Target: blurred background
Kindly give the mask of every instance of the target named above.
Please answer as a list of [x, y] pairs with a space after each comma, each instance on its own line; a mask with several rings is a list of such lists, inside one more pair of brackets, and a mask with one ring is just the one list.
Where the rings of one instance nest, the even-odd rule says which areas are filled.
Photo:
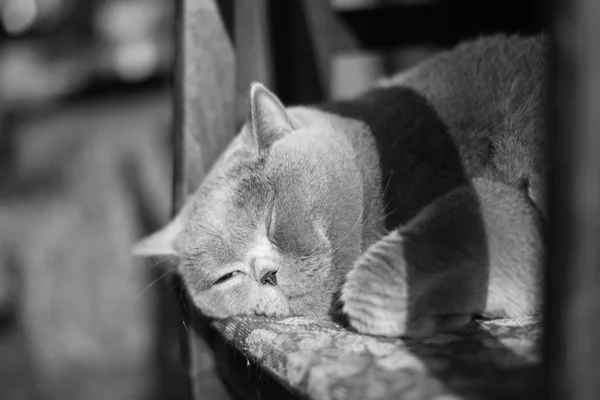
[[[5, 399], [182, 399], [188, 397], [186, 375], [180, 361], [178, 290], [160, 279], [164, 270], [130, 257], [130, 247], [136, 240], [167, 222], [171, 205], [172, 159], [171, 133], [175, 8], [176, 1], [154, 0], [0, 0], [0, 397]], [[360, 93], [384, 75], [400, 71], [465, 38], [497, 31], [528, 33], [537, 32], [543, 24], [531, 1], [476, 2], [470, 1], [402, 0], [337, 0], [325, 1], [241, 0], [264, 5], [270, 61], [265, 68], [274, 71], [269, 83], [287, 104], [316, 101], [331, 97], [346, 98]], [[319, 37], [336, 37], [341, 46], [325, 48], [330, 56], [313, 60], [306, 51], [321, 52]], [[299, 25], [314, 33], [308, 43], [297, 34]], [[306, 66], [310, 64], [327, 79], [315, 80]], [[296, 7], [305, 7], [302, 22]], [[220, 9], [235, 2], [219, 1]], [[247, 89], [243, 84], [238, 95], [244, 97]]]
[[142, 292], [160, 273], [131, 258], [129, 248], [137, 238], [165, 222], [170, 208], [171, 165], [169, 84], [173, 49], [173, 2], [160, 0], [0, 0], [0, 389], [1, 399], [127, 399], [178, 398], [165, 391], [185, 387], [169, 374], [169, 358], [179, 364], [178, 346], [158, 345], [162, 327], [176, 326], [161, 317], [170, 307], [158, 285]]

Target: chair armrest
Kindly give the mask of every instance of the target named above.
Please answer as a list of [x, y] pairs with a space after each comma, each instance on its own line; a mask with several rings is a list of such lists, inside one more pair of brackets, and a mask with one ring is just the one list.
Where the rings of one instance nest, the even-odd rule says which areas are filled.
[[448, 396], [442, 398], [514, 398], [519, 397], [528, 398], [534, 393], [540, 358], [541, 323], [535, 319], [511, 320], [497, 320], [471, 324], [460, 331], [440, 335], [424, 341], [379, 338], [353, 333], [329, 321], [299, 317], [280, 320], [258, 317], [239, 317], [213, 322], [212, 326], [245, 357], [282, 385], [300, 397], [322, 400], [329, 399], [376, 399], [399, 398], [421, 399]]

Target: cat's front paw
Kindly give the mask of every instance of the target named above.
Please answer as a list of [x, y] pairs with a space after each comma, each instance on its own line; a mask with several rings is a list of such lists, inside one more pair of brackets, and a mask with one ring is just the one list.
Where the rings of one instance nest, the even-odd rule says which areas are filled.
[[341, 293], [341, 299], [343, 303], [343, 309], [352, 327], [361, 333], [380, 336], [395, 337], [405, 335], [407, 328], [407, 298], [406, 271], [402, 249], [402, 237], [394, 231], [373, 245], [357, 260], [352, 269], [348, 274]]
[[[480, 291], [476, 290], [479, 278], [470, 273], [472, 269], [464, 268], [465, 262], [454, 264], [448, 262], [452, 257], [454, 247], [445, 248], [432, 241], [417, 237], [405, 237], [397, 231], [393, 231], [382, 239], [374, 244], [358, 259], [347, 276], [341, 294], [343, 309], [351, 326], [361, 333], [389, 337], [407, 336], [417, 338], [427, 337], [442, 331], [451, 330], [461, 327], [470, 321], [472, 316], [481, 310]], [[467, 283], [475, 286], [475, 290], [465, 290]]]

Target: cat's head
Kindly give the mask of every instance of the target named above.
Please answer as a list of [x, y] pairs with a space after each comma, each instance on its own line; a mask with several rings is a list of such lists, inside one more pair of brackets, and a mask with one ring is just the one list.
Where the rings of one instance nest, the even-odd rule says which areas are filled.
[[250, 91], [250, 117], [248, 122], [177, 216], [165, 228], [141, 241], [134, 249], [135, 254], [145, 256], [176, 256], [179, 260], [179, 271], [194, 302], [206, 315], [219, 318], [237, 315], [259, 314], [273, 316], [326, 314], [347, 268], [360, 252], [361, 234], [362, 192], [359, 173], [350, 150], [335, 140], [334, 128], [325, 123], [314, 123], [307, 118], [288, 112], [277, 98], [262, 85], [254, 83]]

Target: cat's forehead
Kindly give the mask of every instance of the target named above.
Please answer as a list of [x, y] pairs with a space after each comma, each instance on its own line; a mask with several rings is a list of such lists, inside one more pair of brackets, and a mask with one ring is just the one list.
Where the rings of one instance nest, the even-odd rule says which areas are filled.
[[312, 125], [312, 126], [299, 129], [285, 135], [279, 140], [274, 143], [270, 151], [270, 152], [275, 154], [282, 153], [288, 153], [292, 152], [299, 155], [304, 154], [308, 155], [320, 150], [326, 142], [326, 127], [317, 125]]
[[268, 196], [270, 184], [270, 179], [265, 173], [262, 163], [239, 164], [228, 170], [219, 178], [207, 183], [201, 190], [198, 198], [197, 205], [198, 212], [217, 213], [230, 212], [234, 209], [239, 209], [246, 211], [251, 208], [264, 202]]
[[260, 212], [260, 203], [247, 193], [241, 197], [239, 187], [240, 181], [230, 181], [224, 180], [220, 186], [217, 181], [202, 188], [194, 198], [182, 234], [179, 239], [179, 247], [182, 252], [188, 255], [203, 253], [208, 253], [217, 259], [228, 259], [234, 257], [236, 252], [241, 251], [247, 239], [255, 234], [257, 223], [257, 216]]
[[265, 161], [265, 172], [275, 183], [283, 178], [290, 178], [291, 176], [304, 177], [313, 169], [327, 160], [327, 151], [322, 136], [313, 130], [306, 129], [301, 131], [291, 133], [285, 136], [273, 144]]
[[222, 229], [228, 225], [238, 225], [249, 222], [252, 216], [261, 211], [268, 199], [270, 185], [269, 180], [264, 174], [262, 165], [255, 163], [246, 163], [231, 166], [205, 181], [195, 194], [193, 208], [187, 225], [191, 229], [196, 227], [211, 233]]
[[323, 172], [318, 170], [320, 156], [314, 135], [306, 132], [297, 132], [300, 134], [290, 134], [275, 143], [264, 157], [239, 160], [221, 166], [221, 170], [212, 172], [194, 195], [193, 209], [187, 224], [188, 233], [197, 236], [202, 234], [232, 236], [223, 230], [225, 226], [254, 226], [262, 213], [272, 204], [274, 196], [287, 202], [298, 196], [301, 189], [307, 187], [306, 183], [319, 179]]

